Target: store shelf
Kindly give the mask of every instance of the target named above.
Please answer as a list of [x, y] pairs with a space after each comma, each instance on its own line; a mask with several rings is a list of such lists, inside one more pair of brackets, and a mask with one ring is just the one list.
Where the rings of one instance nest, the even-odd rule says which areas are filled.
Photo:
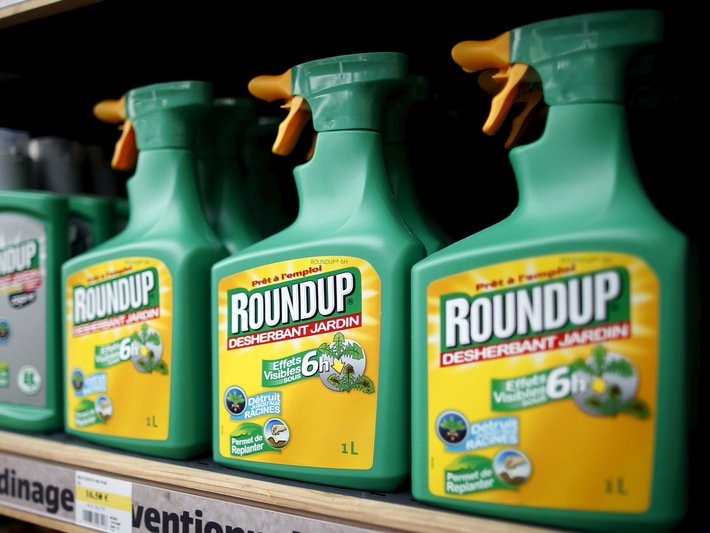
[[[480, 103], [470, 82], [449, 60], [450, 47], [460, 39], [494, 34], [510, 26], [559, 13], [558, 9], [539, 5], [514, 10], [498, 5], [476, 6], [476, 16], [448, 16], [449, 5], [410, 13], [406, 25], [377, 9], [377, 17], [362, 6], [328, 28], [305, 16], [296, 24], [257, 5], [237, 19], [218, 15], [218, 2], [174, 8], [170, 24], [163, 24], [161, 9], [132, 11], [130, 2], [105, 0], [0, 0], [0, 29], [9, 28], [0, 38], [0, 82], [4, 73], [14, 83], [4, 85], [1, 126], [23, 127], [37, 134], [60, 134], [112, 147], [117, 131], [95, 120], [90, 111], [97, 100], [119, 96], [122, 90], [161, 79], [196, 78], [212, 81], [221, 96], [244, 95], [247, 81], [253, 74], [276, 73], [302, 60], [354, 51], [398, 49], [409, 54], [413, 71], [429, 74], [435, 83], [436, 105], [423, 114], [429, 128], [412, 128], [413, 153], [419, 164], [417, 186], [428, 208], [455, 238], [463, 237], [506, 215], [515, 205], [515, 192], [506, 151], [477, 132], [488, 110]], [[132, 505], [156, 508], [171, 501], [187, 505], [205, 504], [204, 518], [210, 510], [237, 521], [245, 532], [338, 531], [403, 531], [500, 533], [539, 532], [551, 530], [431, 507], [412, 500], [409, 490], [390, 493], [346, 490], [249, 474], [220, 467], [207, 457], [183, 462], [155, 459], [93, 445], [59, 432], [48, 435], [29, 435], [0, 430], [0, 515], [71, 533], [98, 530], [78, 525], [75, 511], [56, 516], [37, 503], [4, 494], [12, 469], [16, 476], [46, 484], [51, 482], [76, 493], [75, 472], [89, 472], [109, 479], [129, 482], [133, 488]], [[697, 174], [695, 157], [669, 158], [667, 154], [688, 153], [683, 135], [658, 135], [660, 122], [681, 133], [693, 117], [677, 98], [682, 88], [668, 75], [655, 108], [638, 96], [630, 116], [631, 131], [639, 146], [638, 159], [647, 190], [672, 221], [698, 242], [702, 242], [700, 194], [680, 196], [677, 177]], [[692, 56], [678, 52], [701, 48], [684, 44], [695, 33], [686, 29], [683, 7], [657, 0], [648, 7], [661, 6], [668, 12], [668, 41], [659, 72], [671, 72], [666, 65], [673, 59], [673, 73], [691, 71], [675, 64]], [[696, 470], [693, 474], [693, 515], [683, 533], [708, 530], [696, 487], [706, 477]], [[701, 458], [708, 438], [698, 430], [693, 435], [693, 457]], [[474, 180], [476, 195], [452, 194], [468, 175]], [[615, 3], [585, 3], [565, 8], [578, 11], [616, 7]], [[41, 54], [27, 46], [13, 46], [18, 43], [53, 43]], [[182, 38], [209, 25], [210, 39]], [[161, 54], [148, 53], [147, 38], [161, 47]], [[91, 43], [94, 56], [82, 56], [85, 43]], [[472, 166], [471, 154], [486, 153]], [[273, 529], [267, 522], [275, 516], [281, 521]], [[97, 49], [106, 60], [93, 62]], [[250, 31], [243, 31], [243, 20], [249, 20]], [[119, 38], [129, 31], [131, 39]]]
[[334, 531], [418, 531], [500, 533], [504, 532], [527, 533], [548, 531], [542, 528], [431, 508], [413, 501], [407, 491], [384, 493], [339, 489], [247, 474], [222, 468], [206, 458], [185, 462], [160, 460], [104, 449], [87, 443], [79, 442], [62, 433], [43, 436], [33, 436], [0, 430], [0, 514], [63, 531], [83, 531], [102, 530], [77, 527], [76, 512], [55, 512], [53, 517], [42, 511], [47, 502], [26, 501], [19, 489], [20, 480], [27, 480], [34, 491], [36, 482], [56, 486], [60, 495], [66, 488], [75, 494], [76, 486], [72, 485], [74, 471], [89, 472], [115, 480], [128, 481], [133, 487], [132, 508], [134, 521], [139, 509], [157, 508], [162, 516], [161, 502], [178, 501], [182, 498], [185, 511], [194, 512], [195, 502], [205, 504], [202, 514], [205, 525], [210, 516], [221, 516], [240, 523], [239, 527], [265, 533], [278, 530], [263, 526], [277, 517], [280, 522], [279, 531], [328, 531], [330, 527]]
[[6, 27], [48, 16], [99, 2], [101, 0], [0, 0], [0, 28]]

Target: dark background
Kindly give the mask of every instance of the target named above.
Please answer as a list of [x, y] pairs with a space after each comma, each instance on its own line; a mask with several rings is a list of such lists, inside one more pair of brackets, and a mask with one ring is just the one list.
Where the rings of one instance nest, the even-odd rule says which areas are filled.
[[[706, 44], [702, 43], [701, 16], [676, 2], [568, 2], [562, 6], [529, 2], [525, 8], [492, 2], [436, 2], [398, 7], [383, 3], [284, 4], [204, 1], [190, 5], [164, 1], [106, 0], [85, 7], [0, 30], [0, 127], [28, 130], [32, 136], [56, 135], [103, 146], [109, 154], [118, 136], [117, 128], [97, 121], [91, 112], [96, 101], [119, 97], [129, 89], [146, 84], [183, 79], [212, 81], [216, 97], [248, 97], [247, 82], [258, 74], [278, 74], [304, 61], [342, 54], [393, 50], [408, 54], [410, 72], [430, 77], [432, 100], [415, 108], [408, 119], [407, 140], [414, 171], [414, 185], [423, 206], [456, 241], [506, 217], [517, 204], [517, 191], [502, 136], [489, 137], [480, 132], [491, 100], [477, 87], [474, 76], [465, 73], [451, 60], [451, 47], [464, 39], [488, 39], [512, 28], [545, 19], [600, 10], [643, 7], [660, 9], [665, 15], [664, 43], [643, 52], [630, 64], [627, 97], [630, 136], [641, 179], [650, 198], [667, 219], [687, 235], [699, 252], [702, 284], [704, 241], [705, 179], [708, 174], [703, 158], [708, 98], [702, 81]], [[709, 526], [699, 495], [707, 471], [704, 400], [698, 400], [692, 440], [691, 493], [693, 503], [685, 531], [702, 531]], [[291, 169], [303, 159], [302, 151], [284, 158], [268, 155], [279, 177], [284, 211], [292, 218], [296, 208]], [[258, 103], [263, 115], [284, 116], [278, 106]], [[696, 379], [701, 384], [708, 368], [702, 357]], [[122, 186], [129, 174], [119, 175]], [[706, 321], [700, 316], [701, 331]]]
[[[233, 3], [208, 0], [187, 8], [162, 0], [105, 0], [68, 12], [0, 30], [0, 73], [6, 73], [0, 84], [0, 126], [28, 130], [32, 136], [57, 135], [104, 146], [110, 154], [118, 135], [116, 128], [96, 120], [91, 112], [96, 101], [119, 97], [133, 87], [164, 81], [195, 79], [213, 82], [216, 97], [251, 97], [247, 91], [248, 80], [259, 74], [278, 74], [299, 63], [332, 55], [379, 51], [396, 51], [408, 54], [410, 73], [427, 75], [431, 84], [431, 101], [414, 108], [409, 118], [408, 141], [415, 174], [415, 185], [424, 205], [455, 238], [462, 238], [507, 216], [517, 203], [517, 192], [502, 136], [490, 138], [480, 131], [491, 99], [477, 87], [475, 76], [463, 72], [451, 59], [451, 47], [463, 39], [489, 39], [509, 29], [543, 19], [606, 9], [652, 7], [665, 13], [665, 35], [663, 45], [650, 48], [631, 64], [627, 90], [630, 134], [642, 180], [652, 200], [671, 221], [697, 241], [700, 235], [694, 219], [700, 210], [698, 188], [702, 181], [692, 178], [703, 170], [691, 145], [706, 126], [700, 116], [706, 104], [699, 65], [704, 48], [692, 26], [698, 18], [672, 2], [570, 2], [565, 8], [533, 4], [527, 8], [483, 6], [479, 3], [439, 2], [419, 11], [412, 5], [405, 12], [369, 2], [311, 7], [277, 8], [240, 3], [228, 11], [224, 7]], [[283, 187], [292, 191], [291, 169], [304, 155], [297, 151], [291, 159], [273, 156], [274, 165], [284, 172]], [[284, 117], [277, 105], [258, 101], [260, 114]]]

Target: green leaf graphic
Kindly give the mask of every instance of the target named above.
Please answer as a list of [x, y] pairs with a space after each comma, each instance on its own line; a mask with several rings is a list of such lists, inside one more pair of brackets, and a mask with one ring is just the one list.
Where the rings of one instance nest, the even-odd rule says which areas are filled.
[[621, 406], [620, 411], [635, 417], [635, 418], [642, 419], [648, 418], [650, 415], [650, 410], [647, 404], [642, 400], [638, 398], [631, 398]]
[[360, 360], [363, 358], [363, 354], [362, 350], [359, 346], [355, 344], [351, 344], [351, 345], [344, 349], [343, 355], [348, 355], [354, 360]]
[[231, 391], [227, 396], [227, 401], [231, 403], [237, 404], [242, 403], [244, 402], [244, 398], [242, 394], [240, 394], [235, 391]]
[[491, 463], [491, 460], [485, 457], [474, 455], [465, 455], [456, 459], [447, 466], [446, 470], [451, 472], [462, 471], [472, 471], [481, 468], [490, 467]]
[[333, 345], [334, 343], [334, 351], [338, 354], [338, 358], [341, 357], [345, 349], [345, 336], [339, 332], [334, 335]]
[[607, 363], [605, 369], [605, 373], [610, 373], [618, 375], [624, 377], [629, 377], [633, 375], [634, 371], [633, 367], [629, 363], [628, 361], [622, 360], [615, 360]]
[[583, 359], [577, 359], [571, 363], [569, 367], [571, 373], [579, 371], [589, 375], [593, 375], [594, 371], [591, 366], [586, 363]]
[[318, 349], [320, 353], [322, 353], [326, 354], [331, 357], [336, 358], [336, 354], [331, 349], [327, 343], [322, 343]]
[[86, 399], [84, 399], [80, 401], [75, 410], [80, 411], [93, 410], [95, 406], [93, 401]]
[[163, 375], [167, 375], [168, 373], [168, 367], [166, 363], [161, 359], [160, 358], [153, 366], [153, 368]]
[[359, 377], [356, 383], [356, 388], [367, 394], [373, 393], [375, 389], [373, 381], [368, 377], [363, 375]]
[[593, 348], [592, 354], [593, 358], [593, 375], [601, 377], [605, 369], [606, 355], [606, 350], [602, 345], [598, 345]]
[[146, 342], [150, 342], [157, 346], [160, 346], [161, 342], [161, 338], [157, 332], [151, 332], [148, 336]]
[[259, 424], [248, 422], [239, 425], [231, 434], [231, 436], [238, 437], [247, 437], [260, 434], [262, 433], [262, 428]]

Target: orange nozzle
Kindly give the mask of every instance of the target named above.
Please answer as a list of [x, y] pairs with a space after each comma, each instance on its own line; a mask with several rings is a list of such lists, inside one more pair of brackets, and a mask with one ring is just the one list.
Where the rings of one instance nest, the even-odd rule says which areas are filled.
[[509, 57], [510, 53], [510, 34], [506, 32], [493, 39], [486, 41], [463, 41], [454, 46], [452, 50], [452, 59], [465, 71], [470, 73], [491, 68], [500, 69], [507, 67], [510, 63]]
[[255, 77], [249, 82], [248, 87], [249, 92], [255, 97], [265, 101], [270, 102], [281, 99], [288, 99], [292, 97], [291, 88], [291, 71], [290, 69], [282, 74], [274, 76], [270, 75], [264, 75]]
[[125, 120], [125, 98], [123, 97], [117, 100], [105, 100], [96, 104], [93, 109], [94, 115], [100, 120], [108, 123], [119, 124]]
[[279, 100], [286, 100], [281, 107], [288, 110], [288, 115], [279, 125], [277, 137], [272, 148], [272, 152], [278, 155], [289, 155], [297, 143], [303, 129], [311, 117], [310, 107], [305, 99], [301, 96], [294, 96], [291, 91], [291, 69], [278, 76], [263, 75], [253, 78], [248, 85], [249, 92], [254, 96], [268, 102]]
[[98, 103], [94, 106], [93, 111], [94, 115], [101, 121], [113, 124], [119, 124], [119, 128], [122, 132], [120, 137], [116, 144], [111, 163], [112, 168], [119, 170], [131, 170], [135, 165], [138, 152], [135, 137], [135, 132], [132, 124], [130, 120], [126, 118], [125, 107], [125, 97], [115, 100], [105, 100]]

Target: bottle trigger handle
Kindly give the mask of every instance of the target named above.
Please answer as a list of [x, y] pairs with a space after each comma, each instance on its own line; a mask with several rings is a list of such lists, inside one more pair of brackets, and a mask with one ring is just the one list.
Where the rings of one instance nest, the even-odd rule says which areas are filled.
[[111, 164], [112, 168], [119, 170], [130, 170], [135, 166], [138, 153], [133, 125], [131, 121], [126, 117], [125, 108], [125, 96], [119, 99], [105, 100], [97, 103], [93, 110], [95, 117], [104, 122], [112, 124], [118, 124], [121, 131], [121, 135], [115, 146]]
[[272, 153], [279, 155], [289, 155], [296, 145], [303, 129], [311, 118], [311, 109], [304, 97], [292, 94], [291, 85], [291, 69], [280, 75], [273, 76], [269, 75], [256, 76], [248, 84], [248, 91], [257, 98], [270, 102], [277, 100], [285, 100], [281, 107], [288, 110], [288, 115], [279, 125], [276, 139], [272, 147]]

